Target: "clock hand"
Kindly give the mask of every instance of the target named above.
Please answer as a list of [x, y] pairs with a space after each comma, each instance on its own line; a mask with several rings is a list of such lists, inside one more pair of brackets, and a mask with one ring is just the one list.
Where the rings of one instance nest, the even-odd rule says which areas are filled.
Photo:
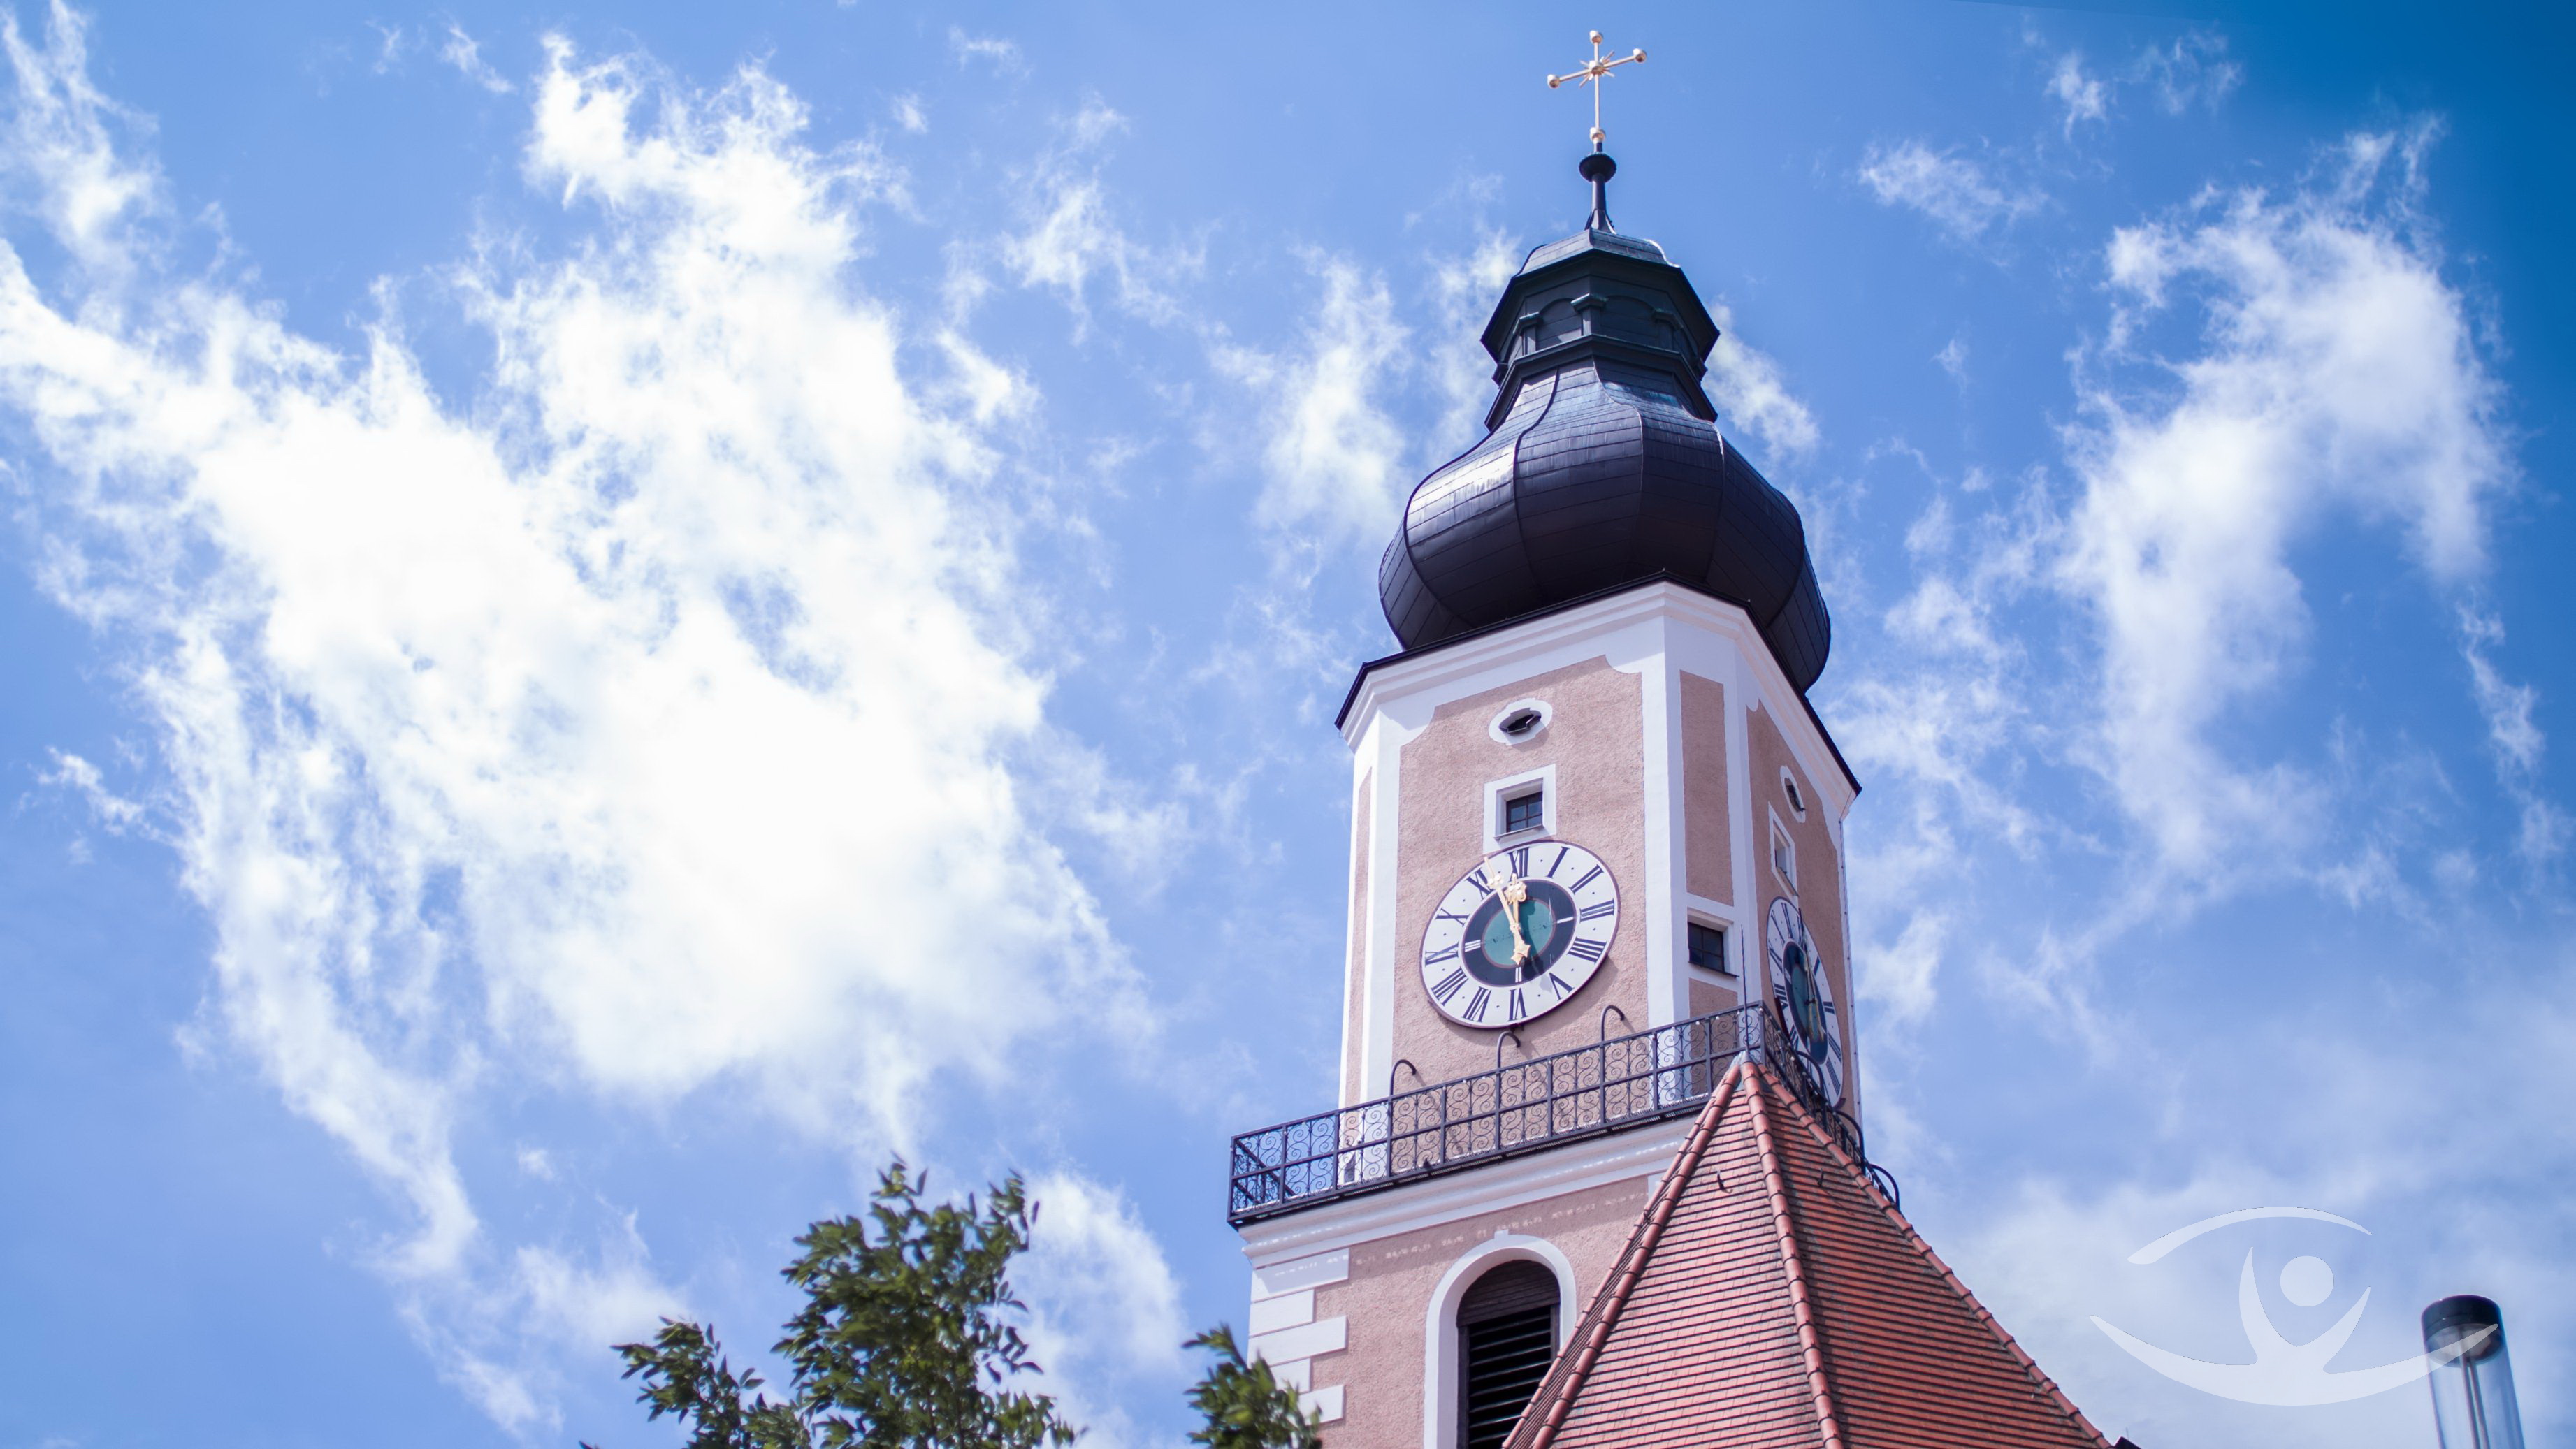
[[1527, 884], [1520, 879], [1514, 878], [1507, 881], [1496, 894], [1502, 903], [1515, 945], [1513, 963], [1516, 967], [1526, 962], [1531, 954], [1531, 948], [1524, 934], [1520, 916], [1520, 908], [1528, 899]]

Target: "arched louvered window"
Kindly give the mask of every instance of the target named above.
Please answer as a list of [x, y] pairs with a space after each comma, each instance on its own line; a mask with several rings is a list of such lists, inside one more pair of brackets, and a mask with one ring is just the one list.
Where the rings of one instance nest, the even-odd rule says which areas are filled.
[[1554, 1272], [1542, 1263], [1513, 1260], [1499, 1265], [1476, 1280], [1459, 1303], [1458, 1324], [1462, 1358], [1460, 1377], [1461, 1446], [1465, 1449], [1500, 1449], [1547, 1372], [1555, 1353], [1560, 1289]]

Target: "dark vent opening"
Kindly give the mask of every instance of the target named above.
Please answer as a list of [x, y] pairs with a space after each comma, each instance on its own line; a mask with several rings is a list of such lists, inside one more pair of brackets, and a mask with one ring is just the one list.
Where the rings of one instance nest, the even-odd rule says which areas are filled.
[[1469, 1449], [1500, 1449], [1547, 1373], [1556, 1349], [1558, 1286], [1554, 1273], [1542, 1264], [1520, 1261], [1503, 1265], [1479, 1278], [1461, 1302], [1459, 1318], [1463, 1360], [1461, 1376], [1462, 1443]]

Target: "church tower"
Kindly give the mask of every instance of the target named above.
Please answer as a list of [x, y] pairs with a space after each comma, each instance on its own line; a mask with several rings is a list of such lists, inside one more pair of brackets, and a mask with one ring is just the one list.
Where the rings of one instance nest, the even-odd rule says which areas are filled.
[[[1360, 667], [1338, 721], [1353, 756], [1350, 903], [1337, 1107], [1234, 1140], [1230, 1209], [1253, 1267], [1252, 1346], [1324, 1416], [1330, 1449], [1496, 1449], [1607, 1281], [1702, 1110], [1741, 1062], [1755, 1059], [1855, 1165], [1862, 1157], [1842, 827], [1859, 788], [1805, 694], [1826, 665], [1830, 627], [1797, 511], [1723, 435], [1702, 379], [1719, 330], [1683, 272], [1655, 243], [1614, 231], [1606, 212], [1610, 158], [1596, 150], [1581, 168], [1595, 190], [1589, 225], [1529, 253], [1482, 332], [1497, 386], [1484, 437], [1415, 488], [1380, 569], [1380, 598], [1399, 650]], [[1867, 1192], [1892, 1193], [1883, 1175], [1859, 1166]]]

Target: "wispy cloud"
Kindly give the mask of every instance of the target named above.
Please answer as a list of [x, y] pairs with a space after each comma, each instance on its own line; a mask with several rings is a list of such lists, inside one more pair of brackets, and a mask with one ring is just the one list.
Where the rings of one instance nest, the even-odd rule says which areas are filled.
[[2065, 109], [2064, 130], [2070, 138], [2082, 122], [2098, 122], [2106, 118], [2109, 108], [2109, 86], [2103, 78], [2087, 72], [2081, 52], [2070, 51], [2059, 56], [2050, 76], [2048, 92]]
[[509, 94], [516, 88], [481, 56], [479, 44], [457, 24], [450, 21], [440, 52], [441, 59], [475, 85], [493, 94]]
[[2129, 70], [2132, 80], [2152, 87], [2159, 104], [2170, 114], [2179, 115], [2197, 105], [2214, 111], [2243, 80], [2242, 66], [2228, 57], [2228, 44], [2223, 36], [2194, 30], [2175, 39], [2169, 46], [2147, 48]]
[[2508, 682], [2492, 656], [2504, 643], [2503, 623], [2492, 615], [2464, 606], [2460, 612], [2463, 656], [2469, 668], [2475, 701], [2484, 723], [2500, 783], [2516, 807], [2520, 822], [2518, 849], [2529, 866], [2540, 867], [2555, 861], [2565, 850], [2570, 828], [2568, 817], [2540, 788], [2540, 766], [2546, 740], [2534, 716], [2539, 694], [2533, 686]]
[[1706, 389], [1719, 409], [1721, 423], [1748, 432], [1779, 453], [1798, 455], [1813, 453], [1821, 436], [1810, 407], [1791, 390], [1776, 359], [1744, 343], [1736, 334], [1734, 314], [1722, 300], [1709, 305], [1721, 334], [1707, 361]]
[[[2296, 537], [2335, 513], [2396, 521], [2434, 584], [2464, 584], [2483, 562], [2488, 503], [2508, 479], [2492, 384], [2475, 348], [2463, 298], [2442, 279], [2439, 256], [2406, 221], [2428, 132], [2353, 136], [2313, 183], [2284, 198], [2252, 190], [2213, 196], [2177, 217], [2118, 232], [2106, 257], [2119, 312], [2107, 363], [2082, 383], [2090, 422], [2073, 435], [2082, 487], [2059, 580], [2098, 620], [2103, 650], [2097, 764], [2168, 867], [2195, 878], [2249, 847], [2278, 846], [2300, 818], [2301, 781], [2279, 770], [2231, 766], [2212, 733], [2234, 705], [2275, 685], [2307, 626], [2306, 608], [2287, 552]], [[2140, 326], [2187, 299], [2200, 310], [2207, 350], [2185, 361], [2154, 364], [2134, 386], [2110, 375]]]
[[[917, 1095], [935, 1073], [998, 1075], [1074, 1003], [1148, 1039], [1153, 1026], [1091, 893], [1026, 806], [1015, 761], [1076, 747], [1054, 735], [1010, 610], [1016, 533], [986, 420], [1007, 411], [988, 369], [943, 382], [957, 347], [909, 351], [902, 321], [855, 279], [860, 210], [898, 181], [873, 155], [807, 143], [804, 106], [756, 68], [713, 93], [681, 89], [654, 66], [550, 44], [533, 92], [526, 178], [562, 203], [577, 238], [559, 257], [491, 247], [448, 276], [496, 361], [468, 403], [442, 401], [392, 321], [372, 323], [354, 357], [297, 334], [244, 283], [166, 271], [157, 179], [130, 123], [88, 85], [76, 18], [58, 10], [49, 44], [5, 32], [16, 85], [8, 120], [39, 225], [96, 264], [50, 291], [0, 248], [0, 399], [33, 437], [28, 494], [55, 598], [95, 627], [159, 735], [160, 815], [216, 938], [206, 1040], [239, 1052], [409, 1208], [409, 1226], [375, 1256], [423, 1341], [499, 1421], [546, 1425], [550, 1353], [673, 1300], [635, 1242], [512, 1244], [481, 1215], [454, 1141], [475, 1092], [514, 1079], [649, 1108], [725, 1080], [820, 1139], [862, 1149], [911, 1132]], [[1102, 788], [1103, 831], [1152, 829], [1154, 811]], [[123, 810], [67, 755], [62, 784]]]
[[1405, 366], [1409, 331], [1399, 319], [1386, 282], [1348, 258], [1317, 254], [1309, 262], [1322, 294], [1301, 335], [1289, 348], [1270, 352], [1223, 346], [1216, 355], [1219, 367], [1262, 395], [1266, 482], [1255, 512], [1264, 525], [1322, 544], [1379, 545], [1392, 529], [1395, 509], [1411, 484], [1407, 439], [1385, 408], [1392, 381]]
[[1952, 151], [1936, 151], [1921, 140], [1907, 140], [1894, 145], [1874, 144], [1865, 156], [1857, 177], [1882, 204], [1908, 208], [1924, 214], [1959, 242], [1974, 242], [2038, 209], [2045, 199], [2037, 192], [2006, 187], [1997, 181], [1983, 164]]
[[1008, 38], [975, 35], [953, 25], [949, 32], [950, 49], [960, 67], [977, 63], [988, 65], [1001, 73], [1015, 75], [1027, 73], [1027, 66], [1019, 46]]
[[1034, 1358], [1048, 1371], [1048, 1390], [1060, 1394], [1069, 1418], [1085, 1427], [1085, 1442], [1121, 1449], [1153, 1442], [1122, 1410], [1119, 1403], [1178, 1394], [1186, 1381], [1180, 1288], [1154, 1238], [1122, 1191], [1061, 1169], [1033, 1180], [1029, 1192], [1039, 1208], [1028, 1255], [1014, 1277], [1032, 1311], [1028, 1335]]
[[101, 94], [88, 75], [85, 19], [59, 0], [52, 0], [45, 44], [32, 43], [22, 32], [14, 9], [0, 15], [0, 49], [4, 49], [17, 87], [7, 117], [8, 146], [0, 164], [27, 182], [52, 238], [93, 271], [122, 268], [136, 262], [129, 225], [162, 209], [159, 169], [135, 152], [148, 147], [154, 130], [149, 121]]
[[[2125, 64], [2098, 71], [2090, 66], [2080, 49], [2059, 53], [2048, 67], [2047, 93], [2063, 110], [2063, 134], [2071, 140], [2083, 125], [2109, 120], [2122, 92], [2143, 89], [2165, 114], [2179, 116], [2196, 107], [2215, 111], [2243, 80], [2243, 67], [2229, 57], [2225, 36], [2194, 29], [2163, 45], [2150, 45]], [[2033, 46], [2041, 43], [2035, 31], [2025, 37]]]
[[1094, 279], [1108, 281], [1112, 299], [1126, 311], [1153, 321], [1171, 321], [1175, 314], [1162, 285], [1169, 273], [1194, 267], [1196, 256], [1184, 253], [1156, 255], [1131, 237], [1112, 213], [1100, 172], [1103, 148], [1128, 128], [1127, 119], [1094, 96], [1059, 127], [1057, 143], [1041, 155], [1033, 167], [1023, 228], [1003, 239], [1002, 254], [1019, 285], [1059, 292], [1080, 322], [1086, 322]]

